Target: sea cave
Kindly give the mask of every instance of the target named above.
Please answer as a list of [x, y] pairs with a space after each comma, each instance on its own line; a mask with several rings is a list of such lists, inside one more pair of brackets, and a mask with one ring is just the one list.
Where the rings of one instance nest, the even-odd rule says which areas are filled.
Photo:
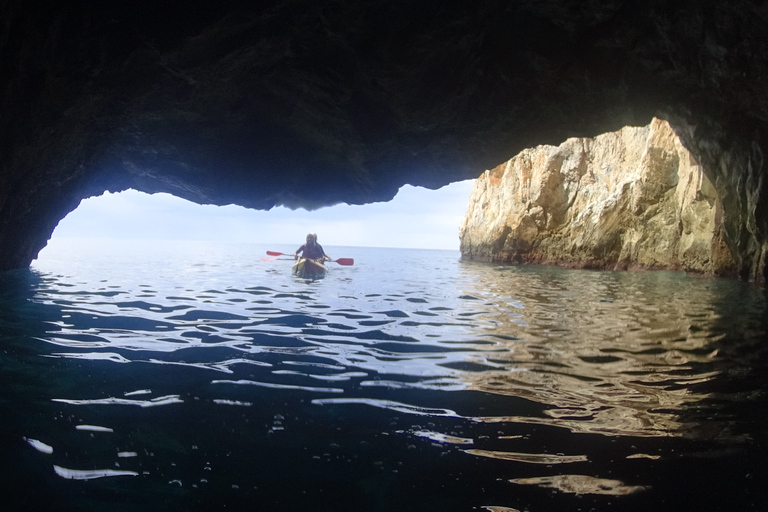
[[[389, 1], [371, 0], [267, 0], [263, 2], [39, 2], [11, 0], [0, 3], [0, 477], [3, 510], [91, 511], [328, 510], [334, 512], [432, 510], [463, 512], [765, 510], [768, 499], [768, 349], [766, 162], [768, 147], [768, 6], [758, 1], [671, 0], [582, 2], [570, 0]], [[256, 228], [232, 243], [164, 237], [112, 240], [51, 237], [58, 224], [86, 198], [125, 190], [168, 194], [203, 205], [238, 205], [255, 210], [371, 204], [390, 200], [404, 184], [434, 189], [471, 178], [475, 184], [461, 231], [461, 250], [362, 244], [305, 244], [328, 265], [315, 273], [297, 272], [294, 243], [277, 246]], [[386, 221], [396, 228], [420, 218], [410, 211]]]
[[723, 202], [723, 239], [734, 256], [733, 275], [764, 282], [766, 270], [765, 164], [767, 107], [768, 47], [763, 36], [768, 10], [759, 2], [604, 2], [599, 5], [557, 1], [411, 3], [270, 1], [255, 7], [249, 3], [195, 4], [173, 2], [151, 5], [64, 3], [46, 7], [13, 1], [0, 6], [0, 97], [0, 270], [27, 267], [45, 245], [59, 220], [87, 197], [130, 188], [146, 192], [165, 192], [203, 204], [236, 204], [261, 210], [280, 205], [312, 208], [344, 202], [352, 205], [390, 199], [403, 183], [435, 188], [454, 181], [476, 177], [526, 148], [648, 124], [654, 116], [666, 121], [700, 164]]

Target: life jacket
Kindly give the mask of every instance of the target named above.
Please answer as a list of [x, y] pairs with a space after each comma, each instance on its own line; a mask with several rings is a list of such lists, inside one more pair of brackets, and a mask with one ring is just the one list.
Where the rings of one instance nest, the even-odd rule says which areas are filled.
[[298, 251], [302, 251], [302, 257], [312, 259], [321, 259], [324, 255], [324, 251], [321, 245], [317, 243], [313, 244], [306, 244], [301, 247]]

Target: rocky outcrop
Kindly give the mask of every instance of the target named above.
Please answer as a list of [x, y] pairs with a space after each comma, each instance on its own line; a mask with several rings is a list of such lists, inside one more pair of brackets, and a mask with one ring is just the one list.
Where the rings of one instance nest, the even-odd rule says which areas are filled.
[[572, 138], [557, 147], [543, 146], [525, 150], [507, 162], [483, 174], [476, 180], [467, 212], [460, 230], [461, 250], [463, 258], [505, 262], [532, 262], [591, 268], [624, 269], [628, 268], [681, 269], [702, 273], [725, 275], [735, 274], [736, 265], [723, 237], [722, 203], [715, 188], [693, 156], [681, 143], [667, 122], [655, 119], [649, 126], [629, 127], [593, 138]]
[[738, 274], [746, 278], [764, 279], [768, 246], [766, 155], [768, 146], [768, 47], [765, 36], [768, 8], [759, 1], [671, 0], [576, 2], [569, 0], [509, 0], [384, 2], [369, 0], [280, 0], [208, 2], [45, 2], [7, 0], [0, 3], [0, 270], [27, 266], [45, 244], [58, 222], [88, 196], [129, 188], [150, 192], [167, 192], [199, 203], [236, 204], [265, 210], [279, 204], [312, 208], [342, 202], [353, 204], [389, 200], [404, 183], [435, 188], [491, 168], [526, 148], [647, 124], [655, 116], [668, 120], [709, 178], [722, 201], [723, 236], [734, 255]]

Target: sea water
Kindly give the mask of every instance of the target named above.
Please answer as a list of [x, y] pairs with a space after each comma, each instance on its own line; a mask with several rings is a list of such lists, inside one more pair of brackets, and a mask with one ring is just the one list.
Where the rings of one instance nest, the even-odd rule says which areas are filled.
[[324, 279], [306, 280], [290, 275], [290, 260], [261, 261], [267, 249], [291, 253], [296, 247], [182, 242], [114, 242], [55, 239], [29, 269], [0, 274], [0, 510], [95, 511], [279, 510], [284, 511], [589, 511], [768, 510], [768, 355], [766, 337], [768, 304], [764, 289], [740, 281], [692, 277], [680, 272], [603, 272], [462, 262], [456, 251], [325, 247], [333, 258], [355, 258], [353, 267], [331, 263]]

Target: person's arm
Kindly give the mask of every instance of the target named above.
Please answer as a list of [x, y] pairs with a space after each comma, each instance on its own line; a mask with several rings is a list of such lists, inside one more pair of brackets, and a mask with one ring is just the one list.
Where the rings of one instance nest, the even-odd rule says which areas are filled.
[[326, 254], [324, 250], [320, 244], [318, 244], [323, 256], [322, 259], [324, 261], [332, 261], [332, 258], [331, 258]]
[[299, 255], [299, 253], [303, 253], [305, 248], [305, 245], [302, 245], [295, 253], [294, 251], [293, 257], [294, 255], [294, 259], [298, 259]]

